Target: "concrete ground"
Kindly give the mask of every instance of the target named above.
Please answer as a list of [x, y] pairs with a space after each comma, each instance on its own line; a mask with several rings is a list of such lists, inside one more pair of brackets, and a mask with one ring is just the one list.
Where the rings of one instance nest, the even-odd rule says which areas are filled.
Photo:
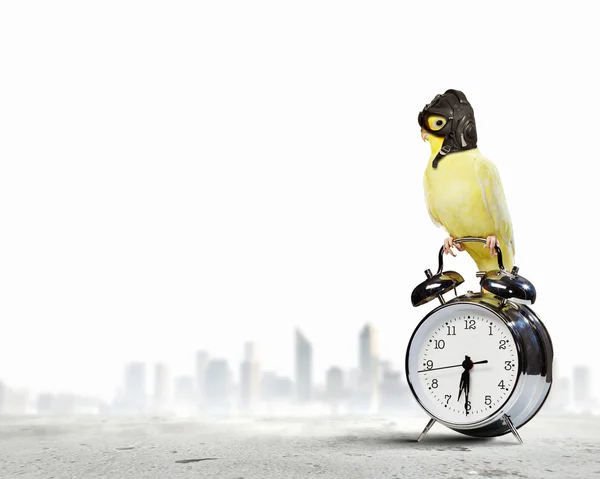
[[415, 441], [427, 421], [425, 416], [406, 418], [379, 417], [369, 418], [335, 417], [307, 418], [188, 419], [150, 418], [0, 418], [0, 478], [159, 478], [215, 478], [234, 479], [341, 478], [345, 479], [380, 478], [587, 478], [600, 477], [600, 417], [553, 417], [540, 415], [519, 430], [524, 443], [520, 445], [512, 435], [482, 440], [461, 435], [436, 424], [421, 443]]

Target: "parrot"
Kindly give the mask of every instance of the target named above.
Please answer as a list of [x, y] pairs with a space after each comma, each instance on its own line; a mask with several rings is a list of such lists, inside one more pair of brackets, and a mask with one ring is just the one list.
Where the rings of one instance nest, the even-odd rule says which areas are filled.
[[[496, 246], [500, 247], [504, 269], [512, 270], [514, 263], [515, 243], [511, 219], [499, 172], [495, 164], [483, 155], [477, 146], [477, 133], [473, 108], [462, 91], [449, 89], [443, 95], [439, 94], [423, 108], [418, 117], [422, 140], [429, 143], [431, 152], [423, 178], [425, 201], [429, 215], [436, 226], [445, 228], [449, 236], [444, 240], [443, 252], [456, 257], [453, 247], [460, 251], [467, 251], [482, 273], [499, 269]], [[456, 243], [455, 239], [462, 237], [477, 237], [485, 239], [485, 244], [480, 242]]]

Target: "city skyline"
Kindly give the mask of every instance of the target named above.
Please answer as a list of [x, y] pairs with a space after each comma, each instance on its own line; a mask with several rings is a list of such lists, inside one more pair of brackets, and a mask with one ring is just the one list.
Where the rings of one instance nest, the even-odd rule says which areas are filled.
[[[209, 349], [198, 349], [194, 352], [185, 354], [187, 364], [183, 367], [174, 367], [173, 363], [167, 360], [130, 359], [126, 364], [130, 365], [149, 364], [166, 366], [170, 375], [174, 378], [184, 378], [189, 379], [194, 387], [198, 386], [199, 374], [205, 369], [210, 358], [216, 358], [228, 364], [238, 364], [243, 361], [247, 352], [247, 346], [251, 344], [257, 349], [264, 351], [259, 340], [245, 340], [243, 349], [238, 347], [239, 353], [237, 357], [229, 358], [222, 355], [211, 355]], [[319, 357], [318, 352], [315, 356], [311, 351], [311, 361], [310, 373], [313, 383], [319, 386], [326, 385], [329, 368], [337, 367], [344, 371], [360, 370], [363, 366], [365, 343], [361, 338], [359, 348], [350, 347], [346, 348], [336, 347], [340, 351], [352, 350], [356, 359], [352, 362], [337, 361], [330, 364], [321, 364], [319, 369], [316, 368], [314, 359]], [[53, 394], [68, 393], [74, 393], [86, 396], [100, 397], [106, 400], [112, 399], [120, 386], [115, 382], [104, 394], [96, 394], [78, 390], [76, 386], [71, 388], [38, 388], [17, 382], [13, 383], [17, 389], [26, 390], [36, 394], [49, 392]], [[597, 369], [581, 363], [575, 363], [570, 369], [575, 377], [581, 371], [585, 371], [589, 390], [586, 394], [596, 397], [600, 396], [600, 385], [596, 378], [598, 373]], [[294, 369], [278, 367], [282, 362], [289, 362], [293, 364], [295, 356], [291, 354], [274, 363], [266, 363], [262, 358], [260, 362], [261, 368], [278, 376], [295, 379], [297, 373]], [[374, 342], [369, 347], [379, 352], [379, 330], [374, 328], [372, 322], [366, 321], [359, 330], [362, 337], [369, 329], [373, 327], [374, 337], [368, 340]], [[378, 368], [386, 363], [404, 372], [404, 357], [405, 351], [402, 351], [401, 358], [392, 359], [388, 357], [385, 361], [381, 361], [371, 366]], [[307, 341], [301, 328], [296, 327], [290, 332], [292, 337], [291, 346], [295, 343], [297, 348], [299, 338]], [[231, 380], [238, 382], [241, 376], [241, 369], [234, 366], [231, 370]], [[308, 341], [308, 347], [312, 350], [315, 341]], [[154, 377], [155, 373], [149, 370], [145, 373], [150, 377]], [[0, 382], [9, 383], [0, 374]], [[121, 373], [122, 364], [117, 371]], [[175, 389], [175, 385], [171, 385], [171, 389]], [[562, 365], [569, 363], [561, 361]]]
[[[293, 353], [296, 369], [293, 377], [282, 376], [271, 370], [262, 368], [258, 344], [247, 340], [241, 345], [243, 360], [237, 364], [226, 359], [210, 356], [206, 351], [197, 350], [193, 356], [194, 374], [174, 375], [168, 363], [158, 362], [131, 361], [123, 365], [121, 381], [117, 382], [114, 396], [108, 401], [80, 395], [72, 391], [57, 394], [45, 391], [34, 394], [25, 388], [12, 388], [0, 381], [0, 413], [22, 413], [34, 410], [39, 414], [70, 413], [81, 410], [120, 414], [127, 413], [171, 413], [196, 414], [200, 412], [228, 414], [233, 410], [243, 413], [254, 413], [274, 400], [287, 402], [292, 407], [327, 404], [333, 412], [347, 411], [361, 413], [397, 412], [401, 409], [410, 410], [416, 405], [409, 391], [403, 368], [395, 369], [391, 361], [380, 357], [378, 345], [379, 331], [368, 321], [357, 333], [358, 364], [348, 370], [333, 364], [327, 368], [324, 382], [318, 382], [313, 374], [313, 345], [298, 327], [294, 329], [295, 347]], [[571, 377], [561, 374], [562, 369], [555, 359], [552, 392], [544, 408], [552, 413], [600, 411], [599, 399], [593, 393], [590, 366], [574, 366]], [[237, 368], [239, 372], [237, 381], [233, 373]]]
[[[373, 410], [379, 408], [379, 387], [392, 377], [400, 381], [401, 373], [379, 377], [378, 359], [375, 340], [376, 332], [372, 324], [366, 323], [358, 336], [359, 364], [355, 367], [345, 371], [337, 366], [330, 366], [327, 371], [324, 384], [316, 381], [313, 375], [312, 344], [297, 327], [294, 331], [295, 342], [294, 361], [296, 365], [295, 377], [291, 379], [260, 368], [260, 359], [256, 343], [247, 340], [243, 345], [243, 359], [240, 365], [238, 382], [234, 380], [233, 373], [235, 366], [225, 359], [210, 357], [206, 351], [198, 350], [195, 355], [195, 375], [173, 375], [168, 364], [163, 362], [149, 363], [141, 361], [130, 361], [124, 365], [122, 381], [117, 385], [115, 394], [109, 402], [115, 410], [146, 411], [150, 408], [159, 409], [167, 403], [189, 410], [193, 403], [216, 411], [223, 410], [222, 400], [237, 389], [237, 407], [241, 410], [252, 410], [272, 388], [275, 396], [281, 393], [283, 387], [285, 397], [298, 405], [312, 404], [323, 399], [323, 394], [331, 396], [338, 403], [348, 391], [356, 391], [357, 395], [353, 400], [357, 410]], [[61, 398], [75, 397], [73, 393], [52, 394], [46, 391], [37, 395], [48, 408], [52, 397]], [[370, 386], [366, 390], [359, 387], [365, 379]], [[366, 392], [373, 397], [373, 401], [364, 402]], [[399, 391], [399, 384], [388, 391], [392, 394]], [[396, 403], [395, 398], [390, 398], [388, 404]], [[406, 397], [405, 392], [399, 396]], [[387, 362], [388, 370], [391, 363]]]

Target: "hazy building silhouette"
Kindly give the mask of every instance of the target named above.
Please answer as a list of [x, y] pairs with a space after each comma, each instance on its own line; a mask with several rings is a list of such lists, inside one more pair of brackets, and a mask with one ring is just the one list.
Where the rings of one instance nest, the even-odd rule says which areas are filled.
[[54, 414], [54, 395], [49, 393], [41, 393], [37, 396], [36, 403], [36, 410], [38, 414], [45, 415]]
[[0, 382], [0, 414], [5, 414], [6, 403], [8, 391], [8, 387], [2, 382]]
[[[570, 409], [571, 403], [570, 379], [565, 377], [556, 377], [555, 375], [548, 399], [548, 410], [557, 413], [564, 413]], [[545, 404], [543, 408], [547, 408]]]
[[163, 363], [159, 363], [155, 365], [154, 372], [154, 406], [159, 412], [167, 409], [170, 401], [170, 389], [171, 379], [169, 369], [167, 365]]
[[66, 415], [70, 415], [75, 414], [79, 412], [80, 398], [75, 395], [67, 393], [61, 393], [54, 396], [53, 400], [53, 410], [55, 414]]
[[355, 398], [355, 407], [358, 412], [376, 412], [379, 407], [380, 374], [379, 353], [378, 336], [374, 327], [370, 323], [366, 323], [360, 333], [359, 338], [359, 367], [358, 388]]
[[136, 413], [141, 413], [145, 411], [146, 407], [147, 384], [146, 383], [146, 365], [142, 362], [132, 362], [127, 365], [125, 369], [124, 394], [124, 406], [126, 410]]
[[206, 410], [216, 412], [228, 412], [230, 407], [231, 381], [231, 374], [227, 360], [222, 359], [213, 359], [208, 361], [204, 385]]
[[555, 357], [553, 364], [553, 381], [551, 389], [542, 411], [545, 413], [564, 414], [571, 408], [571, 400], [570, 379], [561, 375], [558, 362]]
[[268, 371], [263, 373], [261, 381], [261, 399], [266, 402], [287, 400], [288, 401], [292, 399], [294, 391], [293, 384], [290, 378], [280, 376], [274, 372]]
[[6, 387], [5, 390], [3, 413], [10, 415], [26, 415], [29, 411], [30, 394], [28, 390], [23, 388], [18, 389]]
[[401, 373], [392, 369], [391, 366], [387, 365], [382, 373], [381, 393], [379, 410], [382, 412], [397, 412], [403, 409], [407, 406], [408, 396], [408, 385], [403, 383]]
[[347, 377], [346, 383], [348, 390], [353, 393], [358, 390], [360, 382], [359, 379], [359, 369], [355, 367], [348, 370], [346, 374], [346, 379]]
[[257, 348], [256, 344], [251, 342], [246, 342], [244, 346], [244, 359], [241, 364], [240, 371], [240, 408], [244, 410], [251, 409], [257, 405], [260, 398], [260, 371]]
[[290, 377], [278, 376], [275, 381], [275, 385], [276, 397], [284, 399], [292, 399], [294, 391], [293, 383]]
[[309, 402], [312, 398], [312, 383], [313, 385], [312, 375], [313, 353], [312, 346], [299, 329], [296, 329], [295, 336], [295, 376], [296, 400], [301, 403]]
[[591, 374], [589, 366], [576, 366], [573, 370], [573, 398], [575, 407], [581, 411], [586, 411], [592, 407], [591, 386]]
[[36, 403], [36, 407], [38, 414], [49, 415], [70, 415], [75, 413], [76, 404], [75, 403], [75, 397], [67, 394], [57, 394], [43, 393], [38, 396]]
[[195, 386], [194, 388], [195, 381], [194, 377], [190, 375], [183, 375], [177, 377], [175, 381], [175, 394], [174, 396], [176, 408], [180, 411], [189, 413], [196, 408], [193, 408], [195, 396]]
[[21, 388], [19, 389], [11, 388], [0, 381], [0, 414], [11, 415], [23, 415], [29, 413], [29, 403], [30, 401], [29, 390]]
[[378, 338], [376, 330], [371, 324], [367, 323], [363, 328], [360, 334], [359, 341], [359, 368], [361, 381], [367, 381], [371, 382], [376, 379], [379, 372], [378, 343]]
[[261, 399], [265, 402], [269, 402], [276, 399], [276, 391], [277, 373], [270, 371], [265, 371], [262, 375], [261, 383], [260, 387], [261, 393]]
[[45, 415], [65, 415], [88, 414], [94, 414], [99, 412], [103, 405], [102, 401], [93, 397], [87, 397], [65, 392], [57, 394], [41, 393], [36, 397], [36, 410], [38, 414]]
[[382, 381], [385, 376], [385, 374], [390, 372], [394, 372], [393, 366], [391, 362], [387, 360], [383, 360], [379, 361], [379, 369], [378, 374], [379, 372], [380, 381]]
[[204, 395], [206, 372], [209, 360], [209, 356], [207, 352], [200, 350], [196, 352], [195, 363], [195, 378], [196, 398], [198, 406], [202, 406], [204, 399]]
[[338, 367], [330, 367], [326, 373], [325, 398], [332, 408], [333, 412], [338, 412], [345, 398], [344, 372]]

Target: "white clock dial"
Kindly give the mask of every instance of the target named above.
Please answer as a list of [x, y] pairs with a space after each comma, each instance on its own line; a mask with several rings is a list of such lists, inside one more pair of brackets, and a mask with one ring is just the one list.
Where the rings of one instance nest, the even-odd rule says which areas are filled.
[[442, 421], [459, 425], [478, 423], [495, 414], [508, 400], [517, 384], [520, 367], [517, 347], [510, 330], [500, 318], [486, 308], [475, 305], [459, 304], [439, 309], [427, 318], [416, 330], [409, 344], [407, 370], [411, 386], [422, 405], [430, 414]]

